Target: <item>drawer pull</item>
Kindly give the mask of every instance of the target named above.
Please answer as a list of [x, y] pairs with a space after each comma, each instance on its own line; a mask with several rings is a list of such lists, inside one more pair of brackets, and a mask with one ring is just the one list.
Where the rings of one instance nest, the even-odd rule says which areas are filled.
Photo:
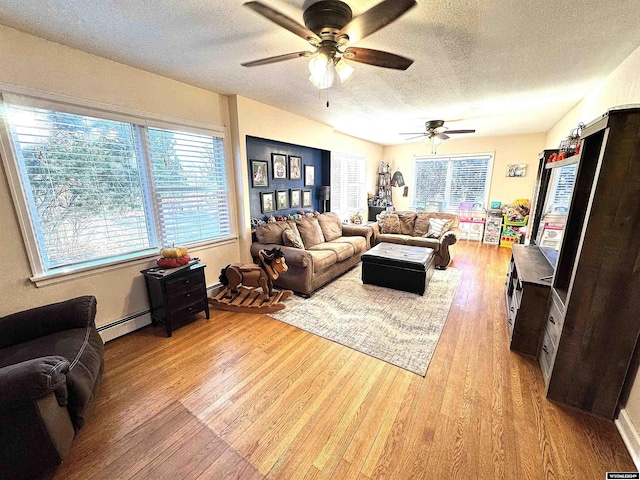
[[185, 299], [186, 298], [192, 297], [190, 296], [193, 294], [189, 293], [185, 295]]
[[555, 320], [553, 316], [550, 316], [549, 318], [549, 322], [555, 325], [556, 324]]
[[546, 345], [547, 344], [543, 345], [542, 349], [544, 352], [544, 353], [548, 355], [549, 353], [548, 349]]
[[510, 308], [511, 313], [512, 312], [514, 312], [514, 308], [512, 305]]
[[183, 282], [184, 284], [188, 284], [192, 281], [189, 279], [185, 280]]

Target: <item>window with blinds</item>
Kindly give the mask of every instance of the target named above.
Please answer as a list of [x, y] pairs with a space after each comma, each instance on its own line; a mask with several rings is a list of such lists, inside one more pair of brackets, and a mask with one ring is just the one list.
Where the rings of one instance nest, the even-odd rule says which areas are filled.
[[486, 206], [488, 198], [493, 155], [489, 154], [461, 156], [416, 157], [414, 161], [414, 171], [413, 206], [419, 209], [435, 204], [442, 208], [457, 208], [461, 202], [479, 203]]
[[147, 127], [137, 124], [5, 102], [4, 111], [33, 235], [39, 258], [36, 276], [152, 253], [162, 245], [195, 243], [230, 236], [230, 225], [222, 138], [188, 132]]
[[552, 192], [551, 205], [553, 207], [564, 207], [568, 209], [570, 205], [577, 171], [577, 163], [573, 164], [567, 165], [557, 169], [557, 175], [552, 176], [552, 184], [550, 190]]
[[349, 215], [366, 210], [366, 189], [365, 185], [366, 171], [366, 157], [339, 153], [332, 153], [331, 164], [331, 211], [339, 215]]

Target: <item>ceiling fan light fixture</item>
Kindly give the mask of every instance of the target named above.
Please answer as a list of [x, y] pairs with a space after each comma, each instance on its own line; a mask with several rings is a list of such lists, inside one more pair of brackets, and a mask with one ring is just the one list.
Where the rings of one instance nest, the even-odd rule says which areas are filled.
[[354, 73], [355, 69], [341, 58], [335, 65], [335, 69], [340, 79], [341, 83], [343, 83]]
[[333, 60], [323, 53], [319, 53], [310, 59], [309, 64], [309, 70], [311, 74], [309, 78], [310, 82], [315, 85], [319, 89], [326, 89], [331, 87], [335, 83], [336, 71]]
[[437, 146], [441, 144], [442, 143], [442, 139], [437, 136], [433, 136], [431, 139], [433, 145]]

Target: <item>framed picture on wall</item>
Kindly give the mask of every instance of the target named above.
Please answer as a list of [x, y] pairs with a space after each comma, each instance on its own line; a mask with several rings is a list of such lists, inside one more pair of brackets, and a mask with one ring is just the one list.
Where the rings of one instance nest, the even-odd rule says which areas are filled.
[[302, 177], [302, 157], [289, 155], [288, 159], [289, 161], [289, 180], [300, 180]]
[[287, 179], [287, 159], [286, 155], [280, 154], [272, 153], [272, 169], [273, 179]]
[[311, 207], [312, 205], [312, 198], [311, 191], [309, 190], [303, 190], [302, 195], [302, 207]]
[[275, 211], [275, 201], [273, 192], [260, 192], [261, 205], [261, 209], [262, 213], [267, 213]]
[[313, 165], [304, 165], [304, 186], [311, 186], [315, 185], [315, 166]]
[[252, 188], [269, 187], [268, 170], [268, 161], [251, 160], [252, 184]]
[[287, 190], [278, 190], [276, 195], [277, 205], [277, 210], [280, 210], [289, 208], [289, 191]]
[[506, 176], [509, 177], [524, 177], [526, 174], [526, 170], [527, 164], [507, 164], [507, 169]]
[[301, 189], [291, 189], [290, 192], [290, 207], [293, 208], [300, 207], [302, 206], [301, 193]]

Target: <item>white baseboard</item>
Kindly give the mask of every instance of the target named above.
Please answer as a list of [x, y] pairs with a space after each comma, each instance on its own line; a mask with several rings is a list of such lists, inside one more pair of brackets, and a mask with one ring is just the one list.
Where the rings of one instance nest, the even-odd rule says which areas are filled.
[[104, 343], [139, 329], [152, 323], [149, 311], [146, 311], [134, 316], [126, 318], [98, 328], [99, 333]]
[[[121, 336], [139, 329], [152, 323], [149, 310], [147, 310], [97, 328], [102, 339], [105, 343]], [[207, 295], [210, 297], [215, 296], [222, 288], [222, 284], [215, 284], [207, 288]]]
[[615, 421], [615, 424], [631, 456], [636, 468], [640, 470], [640, 436], [626, 410], [625, 408], [621, 409], [618, 417]]

